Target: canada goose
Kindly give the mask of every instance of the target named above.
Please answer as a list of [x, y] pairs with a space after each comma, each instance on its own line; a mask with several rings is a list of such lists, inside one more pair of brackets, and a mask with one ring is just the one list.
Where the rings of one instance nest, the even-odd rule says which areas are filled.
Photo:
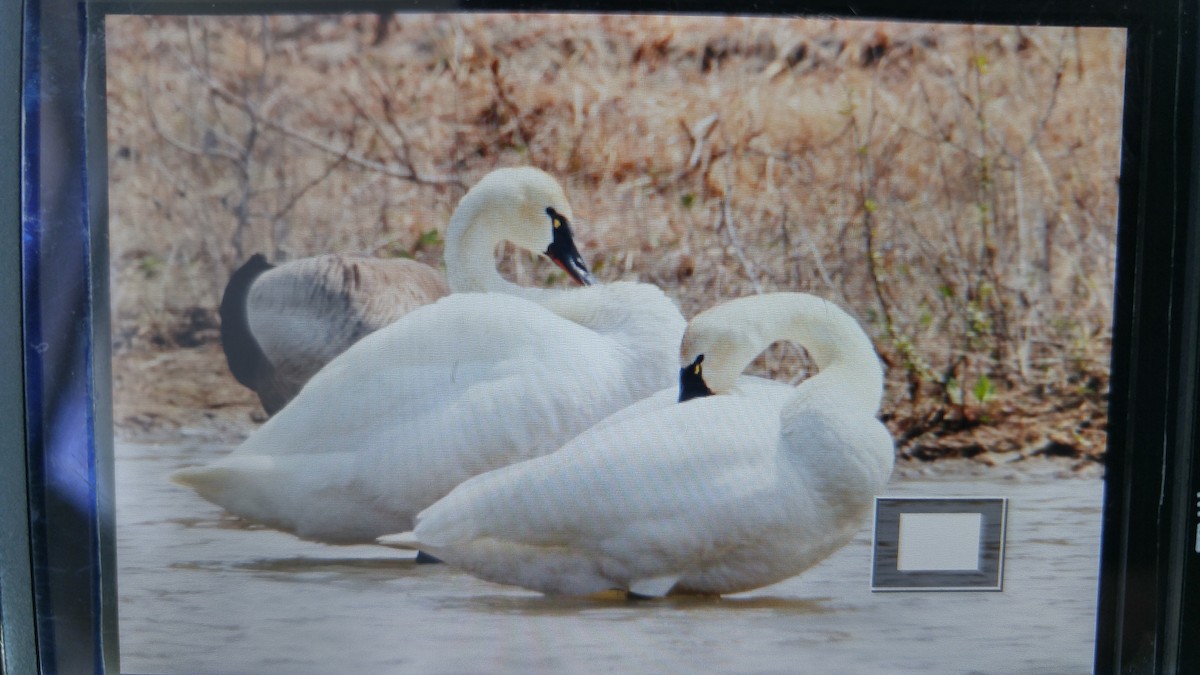
[[288, 402], [318, 370], [357, 341], [420, 306], [426, 305], [449, 293], [449, 287], [440, 273], [427, 265], [408, 259], [382, 259], [331, 254], [302, 259], [272, 267], [261, 254], [255, 254], [230, 277], [220, 307], [222, 346], [231, 372], [239, 382], [256, 392], [266, 413], [274, 414]]

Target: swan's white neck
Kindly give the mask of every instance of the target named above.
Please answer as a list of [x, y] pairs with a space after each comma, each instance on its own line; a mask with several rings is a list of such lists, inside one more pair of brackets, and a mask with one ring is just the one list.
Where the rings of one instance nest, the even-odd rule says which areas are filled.
[[504, 279], [496, 269], [495, 258], [495, 249], [502, 239], [499, 235], [501, 228], [496, 224], [487, 222], [484, 195], [477, 191], [471, 191], [461, 200], [452, 217], [447, 232], [444, 254], [448, 282], [452, 292], [495, 292], [514, 293], [518, 286]]
[[883, 371], [871, 341], [856, 321], [839, 307], [818, 297], [799, 293], [773, 293], [739, 299], [711, 309], [694, 318], [684, 342], [684, 362], [705, 350], [704, 377], [712, 391], [721, 393], [729, 390], [737, 378], [757, 356], [775, 341], [788, 340], [804, 346], [821, 371], [802, 385], [809, 391], [819, 389], [861, 410], [878, 411], [883, 396]]

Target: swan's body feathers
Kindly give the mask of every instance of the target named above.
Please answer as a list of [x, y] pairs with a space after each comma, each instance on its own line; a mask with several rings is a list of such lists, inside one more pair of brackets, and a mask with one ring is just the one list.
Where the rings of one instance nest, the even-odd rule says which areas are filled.
[[[491, 547], [526, 547], [533, 559], [523, 561], [536, 589], [552, 593], [589, 593], [607, 589], [615, 582], [675, 575], [690, 591], [723, 593], [742, 589], [714, 577], [734, 576], [753, 587], [791, 576], [761, 561], [762, 547], [779, 548], [774, 539], [788, 540], [815, 524], [806, 522], [806, 515], [826, 506], [813, 491], [792, 491], [780, 486], [780, 475], [793, 469], [776, 454], [780, 428], [779, 406], [767, 400], [717, 397], [670, 406], [627, 423], [607, 423], [582, 434], [558, 452], [472, 478], [420, 516], [414, 535], [429, 551], [482, 577], [504, 582], [513, 569], [488, 569], [495, 559], [484, 555], [466, 561], [456, 558], [457, 548], [472, 549], [475, 542], [487, 541]], [[597, 576], [593, 589], [561, 585], [556, 577], [532, 572], [540, 564], [532, 549], [541, 549], [547, 566], [562, 565], [558, 550], [566, 547], [595, 561], [606, 572]], [[755, 553], [749, 561], [730, 557], [753, 540]], [[706, 422], [715, 416], [733, 422], [714, 428]], [[746, 568], [761, 568], [749, 579]], [[716, 574], [709, 568], [731, 568]]]
[[549, 452], [602, 417], [660, 387], [671, 373], [630, 358], [630, 345], [550, 312], [538, 304], [508, 294], [455, 294], [416, 310], [391, 325], [368, 336], [317, 374], [296, 398], [234, 452], [209, 467], [180, 471], [176, 479], [234, 513], [307, 537], [329, 541], [362, 541], [412, 527], [412, 517], [468, 477]]
[[[709, 350], [705, 365], [712, 363], [725, 378], [715, 394], [673, 404], [666, 390], [619, 412], [576, 437], [556, 452], [471, 478], [418, 516], [416, 528], [406, 541], [481, 578], [556, 594], [588, 594], [615, 588], [650, 597], [672, 592], [722, 594], [758, 588], [803, 572], [852, 539], [877, 492], [887, 483], [895, 451], [889, 431], [875, 418], [882, 374], [872, 348], [853, 319], [807, 295], [777, 294], [740, 300], [720, 308], [729, 316], [710, 330], [705, 322], [685, 343], [684, 363], [698, 364], [693, 346]], [[795, 388], [756, 378], [727, 379], [777, 338], [792, 338], [809, 348], [810, 325], [833, 336], [813, 347], [822, 372]]]

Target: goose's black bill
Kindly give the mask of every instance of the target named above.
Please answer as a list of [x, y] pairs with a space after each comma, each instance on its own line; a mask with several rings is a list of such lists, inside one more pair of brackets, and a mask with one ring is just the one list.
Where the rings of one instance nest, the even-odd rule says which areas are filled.
[[574, 242], [569, 222], [566, 218], [552, 208], [547, 208], [547, 213], [551, 219], [552, 224], [553, 240], [544, 253], [577, 282], [583, 285], [591, 285], [595, 283], [595, 279], [588, 269]]
[[684, 402], [695, 398], [713, 395], [714, 393], [707, 385], [703, 377], [702, 365], [704, 357], [702, 353], [691, 364], [680, 369], [680, 387], [679, 402]]

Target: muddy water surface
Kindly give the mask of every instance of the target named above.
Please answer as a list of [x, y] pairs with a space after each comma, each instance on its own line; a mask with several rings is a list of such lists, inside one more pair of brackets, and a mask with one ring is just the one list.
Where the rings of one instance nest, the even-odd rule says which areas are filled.
[[1102, 489], [1099, 479], [1021, 478], [895, 479], [886, 494], [900, 496], [1006, 496], [1010, 498], [1004, 592], [872, 593], [869, 589], [871, 535], [867, 524], [853, 543], [802, 576], [753, 592], [716, 599], [677, 599], [632, 603], [619, 599], [560, 599], [484, 582], [442, 566], [418, 566], [404, 553], [374, 546], [335, 547], [308, 542], [272, 530], [248, 527], [165, 478], [174, 469], [213, 460], [230, 449], [196, 442], [164, 445], [117, 443], [116, 462], [121, 663], [123, 672], [250, 673], [419, 672], [424, 673], [508, 672], [939, 673], [1082, 673], [1091, 671]]

